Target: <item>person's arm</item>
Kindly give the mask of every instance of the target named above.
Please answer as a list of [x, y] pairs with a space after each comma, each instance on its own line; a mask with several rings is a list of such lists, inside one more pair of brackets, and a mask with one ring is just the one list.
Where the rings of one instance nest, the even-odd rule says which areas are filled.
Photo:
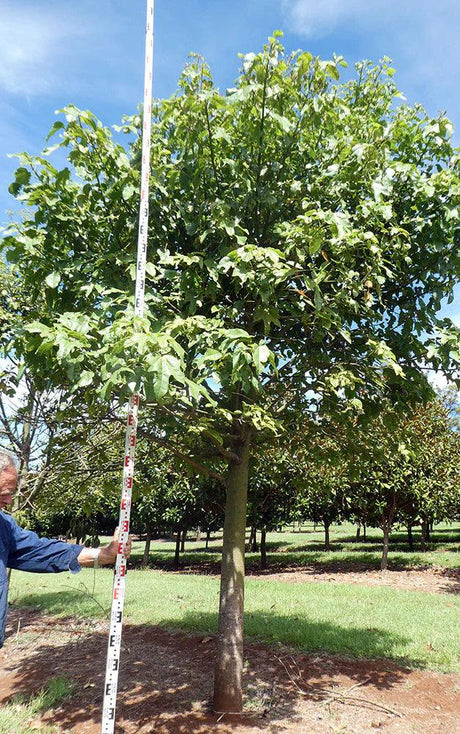
[[[106, 546], [98, 548], [97, 549], [83, 547], [78, 556], [78, 563], [84, 567], [94, 567], [114, 564], [116, 560], [118, 548], [118, 527], [115, 531], [112, 541]], [[125, 556], [129, 558], [132, 543], [130, 538], [129, 538], [125, 548]]]
[[4, 515], [5, 520], [9, 526], [8, 538], [9, 536], [7, 566], [12, 569], [38, 573], [62, 572], [69, 570], [75, 573], [81, 569], [78, 560], [78, 556], [82, 550], [83, 546], [46, 538], [40, 538], [35, 532], [22, 529], [17, 524], [10, 516]]
[[[97, 565], [109, 565], [115, 562], [118, 546], [118, 528], [115, 532], [112, 541], [106, 546], [100, 549], [93, 549], [52, 539], [40, 538], [36, 533], [20, 528], [11, 517], [7, 516], [11, 530], [10, 535], [11, 537], [7, 564], [10, 568], [24, 571], [41, 573], [71, 571], [76, 574], [82, 566], [93, 567], [97, 556], [99, 561]], [[128, 558], [131, 548], [131, 539], [126, 546], [126, 554]]]

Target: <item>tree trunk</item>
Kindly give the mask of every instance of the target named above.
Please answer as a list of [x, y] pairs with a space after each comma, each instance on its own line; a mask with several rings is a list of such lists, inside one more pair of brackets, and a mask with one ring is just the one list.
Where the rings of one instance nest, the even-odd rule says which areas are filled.
[[330, 527], [330, 523], [329, 523], [325, 521], [323, 522], [325, 534], [325, 541], [324, 548], [325, 546], [325, 551], [329, 551], [330, 549], [330, 536], [329, 531]]
[[142, 567], [147, 567], [149, 564], [149, 560], [151, 540], [152, 535], [151, 528], [148, 524], [146, 527], [146, 535], [145, 544], [142, 562]]
[[359, 522], [356, 527], [356, 540], [358, 540], [360, 539], [361, 531], [361, 525]]
[[264, 527], [261, 531], [260, 545], [261, 563], [261, 569], [264, 570], [267, 568], [266, 542], [266, 528]]
[[27, 482], [29, 471], [32, 435], [32, 423], [36, 394], [35, 388], [32, 385], [29, 389], [29, 394], [22, 424], [22, 433], [21, 437], [18, 476], [16, 491], [13, 498], [12, 509], [13, 515], [23, 507], [25, 490], [27, 487]]
[[182, 533], [181, 529], [178, 529], [176, 536], [175, 554], [174, 557], [174, 569], [177, 570], [179, 566], [180, 551], [181, 543]]
[[201, 527], [199, 525], [196, 530], [196, 537], [195, 539], [197, 543], [201, 542], [202, 535], [201, 531]]
[[241, 463], [229, 465], [227, 481], [227, 491], [223, 537], [220, 595], [219, 624], [217, 642], [217, 656], [215, 672], [213, 708], [217, 712], [240, 712], [242, 708], [243, 633], [244, 587], [244, 563], [250, 438], [249, 430], [239, 451]]
[[381, 563], [381, 570], [387, 570], [388, 564], [389, 537], [390, 533], [391, 523], [388, 519], [385, 519], [383, 525], [384, 538], [383, 541], [383, 549]]
[[246, 548], [247, 552], [257, 552], [257, 547], [256, 528], [252, 525], [250, 529], [249, 537]]
[[362, 538], [364, 542], [365, 541], [367, 537], [367, 527], [366, 523], [363, 523], [363, 534]]
[[208, 529], [206, 532], [206, 542], [205, 549], [208, 550], [209, 550], [209, 543], [211, 535], [211, 531]]
[[180, 547], [180, 551], [183, 553], [185, 550], [185, 545], [187, 533], [187, 531], [185, 528], [182, 532], [181, 542]]
[[422, 520], [421, 529], [421, 551], [426, 553], [427, 549], [427, 543], [429, 539], [429, 528], [428, 521], [425, 519]]
[[414, 551], [414, 546], [412, 528], [412, 523], [408, 523], [407, 528], [408, 543], [409, 551]]

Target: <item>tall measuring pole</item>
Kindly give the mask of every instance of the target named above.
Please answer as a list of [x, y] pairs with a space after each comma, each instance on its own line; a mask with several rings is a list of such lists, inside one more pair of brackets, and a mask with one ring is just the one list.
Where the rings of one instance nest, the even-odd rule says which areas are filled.
[[[125, 447], [119, 521], [119, 541], [114, 579], [103, 703], [102, 725], [101, 734], [110, 734], [114, 732], [123, 617], [125, 591], [126, 563], [125, 549], [129, 537], [131, 504], [134, 469], [134, 459], [138, 417], [139, 393], [135, 393], [129, 400], [125, 440]], [[141, 187], [139, 217], [135, 298], [135, 315], [142, 317], [144, 310], [145, 279], [148, 229], [151, 128], [154, 30], [154, 0], [147, 0], [143, 117], [142, 146]]]

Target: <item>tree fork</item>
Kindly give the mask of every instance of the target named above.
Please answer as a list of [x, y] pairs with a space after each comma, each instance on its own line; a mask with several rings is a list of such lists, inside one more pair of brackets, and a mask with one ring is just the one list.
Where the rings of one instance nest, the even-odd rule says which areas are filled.
[[250, 445], [250, 436], [249, 431], [239, 449], [241, 464], [231, 464], [228, 471], [227, 492], [223, 538], [220, 596], [219, 625], [217, 643], [217, 655], [215, 671], [213, 708], [217, 712], [240, 712], [242, 708], [243, 635], [245, 538]]

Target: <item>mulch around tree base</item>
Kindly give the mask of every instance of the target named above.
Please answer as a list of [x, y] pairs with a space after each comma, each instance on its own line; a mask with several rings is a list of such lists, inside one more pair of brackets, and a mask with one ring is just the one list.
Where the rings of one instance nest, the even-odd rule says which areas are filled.
[[[210, 711], [215, 645], [213, 637], [125, 624], [123, 636], [116, 732], [130, 734], [201, 734], [214, 732], [242, 734], [296, 732], [300, 734], [317, 733], [354, 734], [364, 732], [460, 734], [460, 675], [407, 669], [385, 660], [358, 660], [323, 654], [306, 654], [260, 644], [247, 644], [245, 648], [245, 709], [243, 714], [220, 716]], [[40, 725], [57, 726], [67, 734], [95, 734], [99, 732], [108, 625], [100, 622], [77, 622], [72, 619], [54, 618], [33, 610], [14, 608], [10, 611], [7, 640], [0, 654], [0, 706], [17, 694], [33, 695], [53, 677], [66, 676], [77, 684], [77, 692], [58, 708], [35, 719], [31, 724], [40, 732]]]

